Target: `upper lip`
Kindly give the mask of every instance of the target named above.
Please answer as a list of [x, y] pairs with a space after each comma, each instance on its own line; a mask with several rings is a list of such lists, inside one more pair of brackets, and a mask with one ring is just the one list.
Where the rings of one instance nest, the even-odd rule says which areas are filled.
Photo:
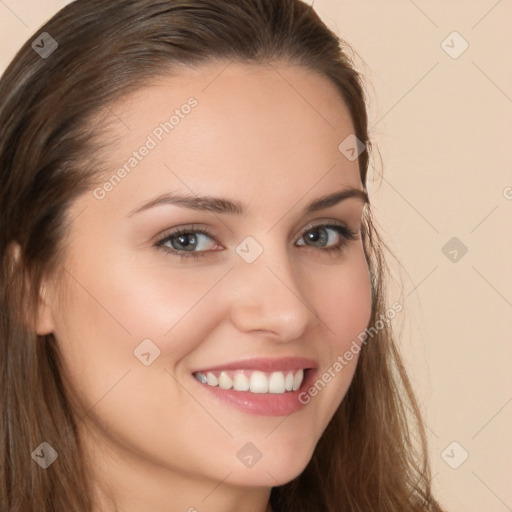
[[301, 357], [286, 357], [282, 358], [254, 358], [224, 363], [195, 370], [191, 373], [202, 372], [228, 370], [259, 370], [265, 372], [272, 372], [282, 370], [290, 370], [316, 368], [317, 364], [313, 359]]

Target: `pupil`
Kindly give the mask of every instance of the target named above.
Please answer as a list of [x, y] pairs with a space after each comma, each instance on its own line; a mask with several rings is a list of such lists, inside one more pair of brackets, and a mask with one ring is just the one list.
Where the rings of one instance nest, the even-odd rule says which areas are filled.
[[183, 234], [179, 236], [178, 237], [178, 243], [182, 245], [184, 247], [175, 247], [175, 249], [189, 248], [192, 247], [193, 249], [196, 243], [196, 238], [194, 235], [188, 234]]
[[327, 235], [325, 235], [325, 233], [320, 234], [317, 227], [314, 230], [310, 231], [307, 235], [308, 240], [314, 243], [321, 242], [325, 243], [327, 240]]

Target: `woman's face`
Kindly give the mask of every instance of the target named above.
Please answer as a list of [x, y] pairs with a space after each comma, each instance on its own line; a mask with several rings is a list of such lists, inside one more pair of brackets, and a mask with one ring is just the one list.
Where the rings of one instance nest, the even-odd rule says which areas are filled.
[[[40, 311], [38, 333], [53, 332], [62, 352], [63, 361], [89, 415], [78, 425], [98, 467], [122, 473], [127, 493], [136, 480], [159, 474], [185, 482], [202, 481], [211, 490], [219, 480], [225, 485], [272, 487], [290, 481], [305, 468], [321, 435], [345, 395], [358, 361], [354, 341], [368, 324], [371, 310], [370, 282], [360, 234], [363, 205], [358, 163], [341, 143], [354, 132], [348, 110], [331, 82], [303, 68], [280, 63], [256, 66], [222, 63], [158, 80], [108, 109], [111, 136], [118, 138], [108, 151], [105, 176], [94, 190], [80, 197], [69, 210], [72, 220], [63, 265], [66, 293], [47, 282], [46, 305]], [[350, 191], [336, 199], [320, 205], [319, 199]], [[350, 361], [343, 357], [348, 350], [354, 355]], [[306, 393], [316, 382], [317, 392]]]

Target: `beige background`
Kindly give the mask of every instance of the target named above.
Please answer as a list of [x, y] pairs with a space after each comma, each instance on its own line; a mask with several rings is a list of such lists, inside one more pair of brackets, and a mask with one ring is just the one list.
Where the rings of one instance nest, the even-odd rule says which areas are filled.
[[[374, 209], [388, 243], [404, 267], [395, 273], [406, 303], [402, 319], [403, 352], [428, 425], [435, 492], [450, 512], [512, 512], [512, 377], [509, 369], [512, 361], [512, 62], [512, 0], [388, 0], [316, 0], [314, 5], [326, 23], [353, 46], [359, 57], [358, 66], [367, 77], [371, 99], [371, 133], [383, 159], [374, 159], [372, 176], [382, 175], [369, 184]], [[52, 0], [0, 0], [0, 67], [2, 71], [24, 41], [67, 1]], [[465, 256], [454, 246], [441, 250], [453, 236], [469, 249]], [[452, 58], [443, 48], [455, 55], [462, 49], [465, 40], [470, 46], [458, 58]], [[399, 287], [391, 292], [393, 300], [399, 296]], [[461, 465], [465, 451], [469, 456]]]

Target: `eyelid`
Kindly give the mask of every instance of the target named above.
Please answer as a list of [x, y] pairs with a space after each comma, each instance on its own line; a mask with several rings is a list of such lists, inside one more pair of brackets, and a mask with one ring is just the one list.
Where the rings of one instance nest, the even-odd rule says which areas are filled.
[[176, 236], [183, 232], [188, 232], [201, 233], [206, 235], [213, 239], [216, 243], [220, 244], [220, 242], [215, 235], [211, 229], [203, 225], [195, 224], [188, 224], [190, 225], [177, 226], [173, 228], [170, 228], [155, 237], [155, 244], [157, 245], [162, 242], [167, 240], [171, 236]]
[[303, 234], [308, 231], [315, 228], [320, 227], [343, 227], [348, 231], [352, 231], [347, 224], [341, 221], [330, 219], [323, 219], [312, 221], [302, 228], [301, 233]]
[[[155, 243], [157, 244], [167, 239], [168, 237], [176, 235], [183, 232], [196, 232], [205, 234], [211, 238], [220, 245], [220, 241], [210, 228], [204, 225], [196, 224], [188, 224], [171, 228], [170, 228], [155, 237]], [[358, 233], [350, 229], [348, 225], [344, 222], [331, 219], [318, 219], [320, 220], [311, 221], [301, 228], [299, 233], [301, 237], [306, 232], [317, 227], [330, 226], [339, 226], [344, 228], [348, 231], [352, 231], [353, 234]]]

